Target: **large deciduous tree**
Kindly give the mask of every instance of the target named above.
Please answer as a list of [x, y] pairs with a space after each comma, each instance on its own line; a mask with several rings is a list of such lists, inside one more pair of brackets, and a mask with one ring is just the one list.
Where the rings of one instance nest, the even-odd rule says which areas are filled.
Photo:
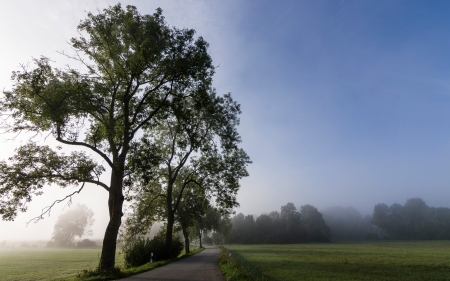
[[54, 229], [52, 236], [52, 240], [55, 246], [60, 246], [65, 247], [73, 245], [74, 239], [75, 237], [79, 237], [88, 236], [92, 234], [91, 228], [94, 221], [93, 216], [94, 214], [92, 210], [85, 205], [76, 205], [75, 207], [70, 209], [64, 213], [59, 216], [55, 224]]
[[[14, 87], [9, 91], [5, 91], [0, 102], [0, 110], [7, 119], [7, 130], [14, 132], [28, 131], [52, 137], [60, 143], [81, 150], [70, 154], [31, 142], [18, 148], [15, 155], [6, 162], [0, 162], [0, 213], [3, 219], [13, 220], [19, 211], [25, 211], [33, 197], [42, 194], [45, 185], [54, 184], [64, 187], [78, 185], [82, 189], [85, 183], [95, 184], [108, 192], [109, 222], [105, 232], [99, 269], [108, 270], [114, 267], [117, 236], [121, 222], [125, 188], [132, 183], [133, 169], [126, 169], [131, 148], [135, 145], [136, 137], [144, 133], [151, 136], [154, 127], [170, 119], [174, 108], [181, 108], [187, 98], [198, 105], [208, 95], [214, 70], [208, 50], [208, 44], [200, 37], [195, 39], [193, 29], [178, 29], [167, 25], [159, 8], [153, 15], [141, 15], [133, 5], [123, 9], [119, 4], [95, 14], [88, 13], [87, 18], [78, 25], [79, 37], [70, 39], [74, 54], [64, 54], [85, 66], [83, 70], [53, 68], [50, 59], [44, 57], [34, 60], [34, 67], [24, 66], [22, 70], [13, 73]], [[111, 172], [109, 182], [103, 182], [100, 176], [106, 169]], [[106, 167], [97, 163], [99, 158]]]
[[[140, 188], [135, 191], [139, 200], [138, 205], [163, 204], [163, 215], [159, 217], [167, 221], [166, 228], [166, 249], [170, 249], [177, 211], [183, 201], [190, 201], [191, 211], [195, 212], [196, 206], [206, 200], [211, 201], [222, 209], [229, 209], [237, 206], [236, 195], [240, 185], [238, 180], [248, 175], [246, 167], [251, 161], [243, 149], [237, 146], [241, 140], [237, 130], [239, 122], [240, 106], [232, 99], [230, 93], [219, 97], [213, 89], [206, 89], [203, 100], [187, 98], [181, 104], [172, 104], [169, 108], [171, 114], [156, 126], [152, 134], [145, 134], [142, 140], [136, 147], [136, 151], [132, 156], [133, 161], [130, 161], [130, 170], [136, 170], [134, 181]], [[150, 163], [154, 161], [159, 162], [159, 165], [147, 165], [141, 163]], [[186, 194], [191, 195], [195, 194], [197, 198], [185, 198]], [[136, 207], [140, 210], [147, 208], [147, 207]], [[189, 206], [184, 206], [184, 214]]]

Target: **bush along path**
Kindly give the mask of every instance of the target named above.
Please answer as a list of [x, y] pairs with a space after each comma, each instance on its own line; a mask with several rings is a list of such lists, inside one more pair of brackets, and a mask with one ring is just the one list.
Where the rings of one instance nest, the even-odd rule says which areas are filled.
[[[117, 280], [122, 279], [145, 272], [161, 267], [180, 260], [194, 255], [203, 251], [205, 248], [198, 248], [187, 254], [183, 253], [176, 258], [165, 260], [156, 261], [151, 263], [148, 262], [140, 266], [129, 267], [125, 267], [121, 266], [114, 268], [114, 270], [105, 271], [91, 270], [84, 270], [78, 274], [75, 279], [77, 281], [96, 281]], [[66, 279], [71, 280], [73, 279]], [[67, 280], [63, 279], [61, 280]]]
[[158, 268], [119, 280], [125, 281], [158, 280], [184, 280], [201, 281], [205, 280], [212, 281], [225, 281], [225, 280], [218, 266], [218, 261], [220, 249], [215, 247], [206, 247], [203, 251], [199, 253]]

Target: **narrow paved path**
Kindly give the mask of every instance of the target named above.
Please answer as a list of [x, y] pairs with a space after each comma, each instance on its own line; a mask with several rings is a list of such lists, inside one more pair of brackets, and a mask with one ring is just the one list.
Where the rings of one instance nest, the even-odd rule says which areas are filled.
[[220, 252], [219, 248], [212, 247], [208, 248], [197, 254], [167, 265], [136, 275], [120, 280], [125, 281], [142, 281], [146, 280], [175, 281], [186, 281], [184, 280], [201, 281], [205, 280], [212, 281], [226, 281], [222, 275], [218, 266], [218, 257]]

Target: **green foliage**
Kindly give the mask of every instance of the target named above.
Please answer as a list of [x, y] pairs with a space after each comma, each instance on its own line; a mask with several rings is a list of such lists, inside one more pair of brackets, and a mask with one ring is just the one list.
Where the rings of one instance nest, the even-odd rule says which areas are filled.
[[304, 226], [307, 241], [324, 242], [328, 242], [331, 236], [331, 232], [329, 228], [326, 224], [321, 214], [314, 206], [310, 205], [303, 205], [300, 209], [300, 213], [302, 222]]
[[[2, 176], [0, 179], [0, 214], [4, 220], [13, 220], [19, 211], [24, 212], [27, 208], [27, 203], [31, 201], [34, 196], [38, 196], [43, 193], [42, 189], [47, 184], [55, 184], [61, 187], [75, 186], [80, 182], [94, 182], [105, 170], [102, 166], [92, 160], [83, 152], [73, 152], [68, 155], [53, 150], [48, 146], [40, 146], [33, 142], [27, 144], [15, 149], [16, 154], [7, 161], [0, 161], [0, 172]], [[62, 150], [59, 146], [58, 150]]]
[[315, 242], [328, 242], [331, 236], [330, 230], [323, 219], [322, 214], [314, 207], [310, 205], [301, 206], [299, 213], [293, 203], [289, 203], [281, 207], [281, 213], [273, 212], [267, 215], [265, 214], [258, 216], [255, 221], [253, 215], [244, 216], [241, 212], [231, 219], [231, 228], [226, 239], [228, 243], [261, 244]]
[[[66, 155], [48, 147], [30, 143], [19, 148], [14, 156], [7, 161], [0, 162], [0, 214], [3, 219], [13, 220], [19, 212], [24, 212], [33, 197], [42, 194], [44, 185], [53, 184], [63, 187], [92, 183], [107, 190], [110, 219], [105, 235], [101, 261], [102, 270], [113, 269], [116, 240], [123, 214], [124, 190], [133, 186], [137, 169], [128, 156], [134, 147], [146, 146], [136, 139], [137, 135], [157, 135], [156, 127], [170, 120], [189, 118], [189, 110], [182, 109], [186, 101], [202, 109], [204, 100], [210, 100], [215, 95], [211, 85], [214, 69], [208, 50], [208, 44], [202, 37], [194, 38], [195, 31], [191, 29], [178, 29], [167, 25], [160, 8], [152, 15], [141, 15], [134, 6], [123, 7], [119, 4], [107, 8], [97, 14], [90, 13], [78, 26], [79, 37], [69, 40], [74, 54], [63, 54], [77, 63], [84, 66], [82, 70], [53, 67], [49, 58], [43, 57], [35, 60], [31, 66], [24, 64], [21, 70], [13, 73], [13, 89], [4, 92], [0, 100], [0, 112], [4, 118], [2, 125], [9, 132], [30, 132], [51, 137], [62, 144], [89, 150], [92, 155], [79, 152]], [[106, 170], [93, 160], [100, 156], [111, 173], [110, 183], [101, 182], [100, 175]], [[226, 134], [238, 121], [231, 115], [231, 127], [219, 123], [217, 132]], [[230, 99], [226, 96], [214, 99], [221, 105]], [[234, 111], [239, 111], [238, 105], [230, 104]], [[230, 147], [234, 142], [225, 142], [223, 147]], [[232, 140], [236, 139], [235, 131], [231, 130]], [[147, 162], [152, 166], [159, 158]]]
[[[153, 253], [153, 261], [158, 261], [162, 259], [161, 257], [166, 257], [165, 244], [165, 233], [161, 231], [152, 239], [145, 237], [137, 237], [129, 241], [125, 241], [125, 243], [122, 249], [123, 255], [124, 255], [125, 267], [137, 267], [150, 262], [151, 257], [151, 253]], [[169, 258], [176, 258], [181, 252], [183, 248], [183, 244], [179, 239], [175, 238], [171, 245], [170, 254]]]
[[403, 240], [411, 239], [418, 240], [441, 239], [450, 239], [450, 208], [442, 208], [429, 207], [421, 198], [413, 198], [407, 200], [404, 206], [397, 204], [389, 206], [385, 204], [377, 204], [374, 208], [372, 219], [373, 224], [379, 228], [385, 231], [390, 239]]
[[[151, 134], [145, 134], [141, 142], [133, 148], [136, 153], [130, 154], [129, 169], [136, 171], [133, 178], [136, 188], [131, 197], [136, 200], [133, 206], [134, 213], [127, 222], [130, 231], [143, 233], [147, 230], [143, 225], [159, 219], [167, 221], [166, 228], [167, 235], [166, 242], [166, 248], [170, 248], [170, 239], [175, 223], [181, 224], [186, 240], [188, 227], [195, 224], [199, 225], [205, 221], [204, 215], [208, 208], [208, 201], [213, 201], [222, 208], [228, 209], [239, 205], [236, 199], [237, 192], [240, 186], [239, 179], [248, 175], [246, 166], [251, 162], [245, 151], [238, 147], [240, 139], [237, 129], [239, 122], [240, 106], [232, 99], [230, 94], [218, 96], [213, 89], [204, 88], [202, 101], [189, 98], [185, 99], [182, 104], [175, 104], [169, 108], [173, 114], [157, 125]], [[160, 164], [151, 166], [144, 163], [151, 163], [154, 159], [161, 159]]]
[[84, 248], [91, 247], [95, 247], [97, 246], [96, 242], [88, 239], [84, 239], [81, 241], [77, 242], [77, 247]]
[[242, 258], [248, 263], [258, 268], [264, 274], [275, 280], [293, 281], [300, 280], [308, 281], [335, 280], [339, 281], [356, 280], [361, 281], [378, 280], [391, 281], [450, 280], [449, 264], [450, 265], [449, 241], [432, 241], [398, 242], [384, 241], [382, 242], [343, 243], [323, 243], [288, 245], [231, 245], [226, 247], [234, 254]]
[[[150, 262], [151, 254], [151, 248], [153, 245], [154, 250], [158, 250], [154, 248], [156, 243], [151, 243], [151, 240], [149, 238], [139, 237], [131, 241], [127, 242], [123, 245], [122, 250], [124, 257], [125, 263], [125, 267], [134, 267], [142, 265], [146, 263]], [[161, 246], [164, 247], [164, 242]]]

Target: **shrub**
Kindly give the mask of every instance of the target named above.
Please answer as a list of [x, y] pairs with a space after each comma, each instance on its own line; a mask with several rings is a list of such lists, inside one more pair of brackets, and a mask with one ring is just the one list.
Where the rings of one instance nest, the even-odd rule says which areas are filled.
[[[122, 249], [124, 256], [125, 267], [135, 267], [140, 266], [146, 263], [150, 262], [151, 257], [151, 253], [153, 253], [153, 261], [162, 260], [159, 258], [165, 256], [165, 236], [164, 232], [160, 232], [152, 239], [141, 237], [136, 238], [131, 241], [126, 241]], [[183, 248], [183, 244], [178, 238], [174, 237], [172, 242], [172, 246], [170, 250], [170, 258], [174, 258], [178, 256], [181, 252]]]
[[29, 248], [32, 246], [26, 242], [22, 242], [19, 247], [25, 248]]
[[202, 240], [203, 244], [213, 244], [213, 240], [212, 238], [205, 234], [206, 235], [204, 235]]
[[95, 242], [91, 240], [87, 239], [83, 239], [82, 241], [77, 242], [77, 247], [93, 247], [97, 246]]

